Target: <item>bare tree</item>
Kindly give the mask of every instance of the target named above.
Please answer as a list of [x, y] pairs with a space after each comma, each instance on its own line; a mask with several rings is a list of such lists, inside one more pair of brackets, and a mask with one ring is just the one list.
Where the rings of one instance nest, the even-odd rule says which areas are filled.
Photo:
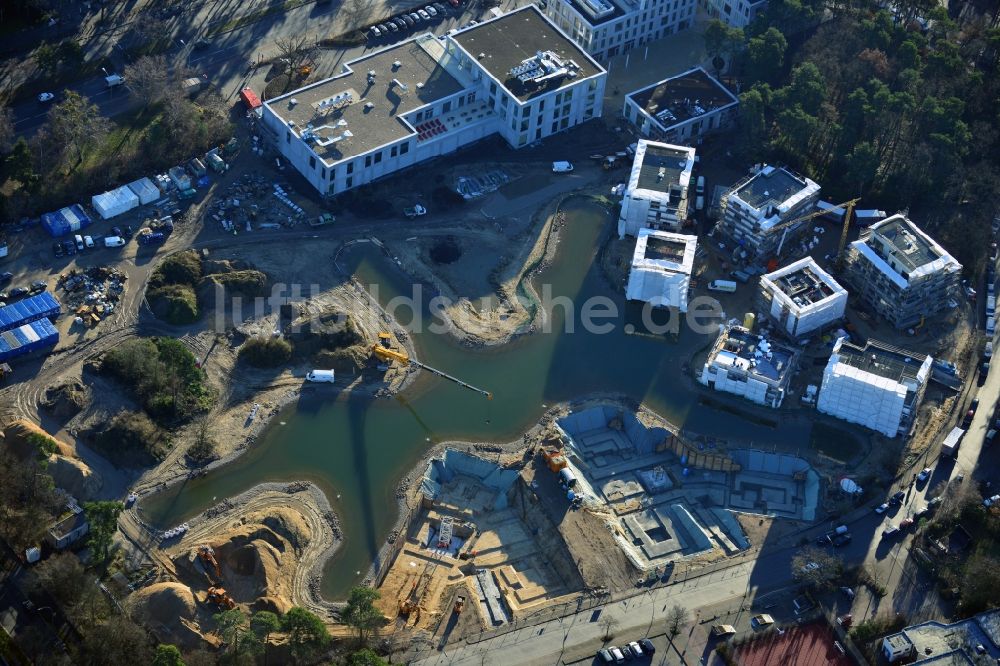
[[278, 49], [279, 57], [280, 61], [285, 64], [284, 72], [290, 74], [296, 71], [304, 64], [311, 59], [315, 49], [314, 45], [308, 44], [308, 35], [303, 34], [290, 36], [286, 38], [279, 38], [275, 40], [275, 44]]
[[340, 8], [339, 13], [344, 19], [346, 26], [348, 32], [359, 28], [366, 24], [371, 17], [374, 9], [374, 4], [373, 0], [344, 0]]
[[130, 49], [140, 49], [148, 43], [160, 39], [168, 33], [166, 22], [152, 11], [142, 11], [130, 24], [126, 39], [126, 43]]
[[13, 145], [15, 135], [12, 112], [5, 106], [0, 106], [0, 153], [7, 153]]
[[133, 96], [142, 102], [144, 107], [157, 103], [166, 97], [168, 79], [166, 58], [162, 56], [143, 56], [125, 68], [124, 75], [129, 89]]
[[680, 632], [682, 626], [688, 622], [689, 616], [688, 611], [682, 606], [675, 604], [668, 611], [666, 617], [666, 630], [670, 640], [672, 642]]
[[48, 124], [49, 129], [54, 139], [67, 147], [72, 147], [76, 154], [78, 164], [83, 161], [84, 151], [107, 135], [110, 130], [110, 121], [101, 114], [97, 106], [75, 91], [67, 91], [64, 100], [50, 110]]
[[606, 643], [614, 638], [614, 632], [619, 624], [618, 620], [612, 616], [606, 615], [601, 619], [600, 624], [604, 630], [603, 639]]
[[793, 570], [792, 574], [795, 580], [822, 588], [830, 586], [833, 582], [843, 572], [843, 562], [841, 558], [816, 547], [808, 546], [799, 551], [793, 558], [792, 563]]

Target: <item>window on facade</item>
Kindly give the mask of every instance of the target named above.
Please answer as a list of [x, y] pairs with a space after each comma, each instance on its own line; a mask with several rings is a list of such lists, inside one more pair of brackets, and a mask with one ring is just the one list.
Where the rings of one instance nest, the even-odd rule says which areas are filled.
[[326, 170], [327, 169], [323, 168], [321, 170], [321, 179], [325, 180], [326, 178]]
[[315, 156], [310, 156], [309, 160], [309, 164], [310, 168], [314, 169], [316, 166], [316, 160]]
[[535, 139], [537, 140], [541, 139], [542, 135], [542, 130], [540, 126], [536, 129], [535, 135]]
[[442, 108], [442, 113], [446, 113], [450, 111], [451, 109], [452, 103], [450, 100], [443, 103]]
[[390, 156], [392, 157], [396, 157], [398, 153], [398, 147], [396, 146], [392, 146], [390, 150]]
[[545, 104], [545, 100], [543, 99], [539, 101], [539, 105], [538, 110], [540, 114], [544, 110]]
[[349, 176], [349, 177], [346, 178], [345, 185], [346, 188], [352, 188], [353, 178]]
[[558, 121], [554, 121], [551, 128], [551, 132], [554, 133], [558, 131]]
[[569, 125], [569, 118], [563, 118], [560, 122], [560, 129], [566, 129]]
[[620, 23], [615, 26], [615, 32], [618, 33], [622, 31], [624, 26]]
[[291, 135], [290, 131], [288, 132], [286, 132], [286, 143], [290, 143]]
[[371, 166], [372, 161], [372, 157], [370, 154], [365, 156], [365, 166], [366, 168]]
[[347, 165], [346, 173], [349, 175], [353, 173], [354, 169], [354, 163], [350, 161]]
[[562, 115], [566, 116], [569, 115], [571, 106], [568, 102], [563, 108], [562, 111]]
[[469, 93], [466, 99], [467, 99], [467, 103], [471, 104], [475, 101], [476, 97], [476, 92], [471, 92], [473, 93]]
[[400, 147], [400, 154], [407, 154], [408, 152], [409, 146], [408, 142], [403, 144]]
[[491, 83], [490, 86], [490, 93], [495, 95], [497, 91], [497, 87], [495, 83]]
[[377, 164], [381, 163], [382, 159], [382, 152], [380, 151], [374, 155], [374, 163]]

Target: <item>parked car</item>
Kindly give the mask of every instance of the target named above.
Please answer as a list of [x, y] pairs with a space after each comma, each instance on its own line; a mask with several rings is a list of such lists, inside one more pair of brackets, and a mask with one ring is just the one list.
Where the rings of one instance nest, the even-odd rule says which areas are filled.
[[377, 25], [371, 27], [369, 32], [371, 36], [376, 39], [380, 38], [383, 35], [380, 29]]
[[996, 437], [998, 430], [994, 428], [989, 429], [984, 437], [984, 445], [988, 446], [992, 445]]
[[643, 638], [638, 641], [644, 652], [651, 657], [656, 651], [656, 649], [652, 642], [647, 638]]
[[431, 6], [435, 8], [439, 14], [443, 17], [448, 15], [448, 10], [443, 4], [439, 3], [433, 3]]
[[74, 240], [66, 240], [62, 242], [65, 252], [67, 256], [72, 256], [76, 254], [77, 250]]
[[566, 161], [556, 161], [552, 163], [552, 173], [568, 173], [573, 171], [573, 166], [570, 162]]
[[900, 529], [905, 529], [910, 527], [914, 524], [915, 520], [911, 517], [907, 517], [901, 521], [899, 525]]
[[433, 6], [429, 5], [422, 10], [431, 17], [438, 17], [438, 12]]
[[841, 547], [846, 545], [852, 541], [852, 535], [848, 533], [837, 535], [833, 540], [831, 544], [835, 547]]
[[[963, 428], [967, 428], [972, 422], [975, 413], [973, 409], [969, 409], [966, 413], [963, 419]], [[988, 363], [984, 363], [983, 366], [988, 366]]]
[[86, 248], [90, 249], [96, 247], [93, 238], [89, 235], [84, 235], [84, 243]]
[[752, 627], [757, 628], [764, 627], [774, 623], [774, 619], [770, 615], [766, 614], [760, 614], [752, 617], [751, 622]]
[[917, 481], [922, 483], [928, 479], [932, 473], [932, 468], [928, 467], [922, 470], [916, 477]]
[[13, 272], [5, 272], [0, 275], [0, 285], [4, 285], [10, 283], [13, 278]]
[[397, 26], [395, 22], [390, 20], [387, 24], [387, 26], [390, 32], [395, 33], [399, 31], [399, 27]]
[[421, 19], [425, 21], [429, 21], [430, 17], [429, 13], [422, 9], [421, 9], [416, 12]]
[[77, 251], [83, 252], [84, 248], [84, 244], [83, 237], [79, 234], [75, 234], [74, 239]]
[[975, 398], [971, 401], [970, 406], [970, 411], [974, 414], [978, 409], [980, 402], [979, 398]]
[[30, 287], [31, 293], [39, 293], [47, 290], [48, 286], [47, 282], [42, 280], [38, 280], [31, 283]]
[[123, 235], [121, 228], [117, 226], [113, 226], [111, 229], [111, 235], [113, 236], [117, 236], [122, 237]]
[[888, 509], [890, 504], [886, 503], [882, 503], [882, 504], [877, 507], [876, 507], [875, 511], [877, 514], [881, 514], [885, 513]]
[[619, 648], [615, 646], [610, 646], [609, 650], [616, 663], [622, 663], [624, 660], [624, 654]]
[[62, 243], [56, 241], [53, 245], [53, 251], [56, 258], [64, 257], [65, 252]]
[[614, 659], [611, 654], [609, 650], [605, 648], [600, 650], [597, 655], [601, 662], [602, 663], [609, 664], [614, 663]]
[[726, 636], [735, 634], [736, 630], [734, 626], [726, 624], [720, 624], [712, 626], [712, 634], [716, 636]]
[[932, 510], [937, 508], [942, 502], [942, 498], [939, 496], [933, 498], [928, 502], [927, 507]]
[[8, 292], [7, 296], [4, 300], [9, 302], [14, 300], [18, 300], [26, 296], [30, 293], [28, 289], [24, 287], [16, 287]]
[[902, 504], [905, 497], [905, 492], [901, 490], [898, 491], [891, 497], [890, 502], [891, 504], [896, 505]]
[[403, 22], [404, 28], [411, 28], [415, 26], [418, 21], [418, 17], [411, 15], [407, 14], [400, 17], [400, 20]]
[[983, 362], [979, 369], [979, 375], [977, 381], [977, 385], [981, 386], [985, 383], [990, 371], [990, 362]]
[[882, 533], [883, 537], [891, 537], [896, 535], [900, 532], [900, 528], [894, 525], [890, 525], [890, 526], [884, 529]]

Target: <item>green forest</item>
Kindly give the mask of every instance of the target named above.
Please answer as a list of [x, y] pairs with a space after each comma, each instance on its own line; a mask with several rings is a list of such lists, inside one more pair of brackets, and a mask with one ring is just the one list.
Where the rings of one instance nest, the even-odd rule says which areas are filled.
[[947, 246], [965, 266], [978, 266], [988, 246], [990, 222], [1000, 211], [996, 198], [1000, 190], [1000, 32], [997, 16], [961, 11], [967, 5], [952, 5], [956, 18], [930, 0], [907, 0], [891, 5], [867, 1], [773, 0], [745, 31], [714, 21], [704, 33], [706, 49], [723, 78], [740, 92], [741, 110], [732, 156], [744, 162], [770, 162], [788, 165], [822, 184], [824, 200], [842, 201], [861, 195], [864, 207], [907, 212], [911, 219]]

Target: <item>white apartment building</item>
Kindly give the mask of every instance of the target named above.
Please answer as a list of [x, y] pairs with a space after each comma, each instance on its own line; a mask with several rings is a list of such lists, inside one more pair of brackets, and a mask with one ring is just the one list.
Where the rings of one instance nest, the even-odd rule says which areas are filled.
[[677, 231], [684, 225], [688, 217], [691, 176], [695, 158], [695, 149], [650, 141], [640, 140], [637, 144], [631, 172], [623, 197], [618, 225], [619, 238], [637, 235], [641, 229], [647, 228]]
[[791, 222], [812, 210], [819, 198], [820, 186], [812, 180], [798, 175], [785, 168], [759, 164], [747, 177], [740, 181], [721, 198], [721, 218], [717, 229], [732, 246], [734, 259], [751, 263], [778, 257], [781, 251], [789, 250], [809, 226], [809, 221]]
[[850, 422], [862, 425], [890, 437], [909, 432], [931, 373], [932, 358], [870, 340], [862, 347], [848, 343], [845, 337], [836, 342], [824, 372], [817, 405], [819, 411]]
[[544, 11], [554, 22], [582, 48], [599, 61], [604, 62], [617, 55], [625, 53], [647, 42], [667, 36], [693, 26], [696, 6], [695, 0], [548, 0], [544, 5]]
[[802, 338], [827, 327], [843, 318], [849, 293], [810, 257], [805, 258], [762, 276], [759, 284], [761, 308], [781, 331], [793, 339]]
[[720, 334], [710, 351], [699, 380], [702, 384], [715, 390], [734, 394], [761, 405], [776, 409], [780, 406], [786, 395], [798, 354], [792, 349], [781, 346], [740, 326], [721, 327]]
[[898, 329], [913, 327], [946, 308], [949, 299], [955, 296], [960, 285], [962, 267], [949, 253], [905, 216], [897, 214], [876, 223], [863, 231], [860, 238], [850, 244], [847, 255], [846, 278], [855, 292], [864, 302]]
[[641, 136], [663, 142], [677, 144], [700, 143], [700, 137], [730, 126], [737, 117], [739, 99], [702, 68], [698, 67], [627, 94], [623, 106], [623, 115], [637, 130]]
[[518, 10], [440, 38], [427, 33], [347, 63], [340, 74], [263, 103], [262, 121], [279, 151], [323, 195], [335, 195], [438, 156], [445, 155], [490, 135], [499, 134], [515, 149], [600, 116], [607, 72], [548, 20], [533, 4]]
[[682, 313], [687, 312], [690, 277], [693, 270], [697, 241], [697, 236], [645, 229], [639, 230], [626, 291], [626, 299], [649, 303], [655, 307], [677, 308]]
[[720, 20], [733, 27], [743, 28], [750, 24], [756, 17], [768, 4], [768, 0], [706, 0], [705, 7], [709, 16]]

